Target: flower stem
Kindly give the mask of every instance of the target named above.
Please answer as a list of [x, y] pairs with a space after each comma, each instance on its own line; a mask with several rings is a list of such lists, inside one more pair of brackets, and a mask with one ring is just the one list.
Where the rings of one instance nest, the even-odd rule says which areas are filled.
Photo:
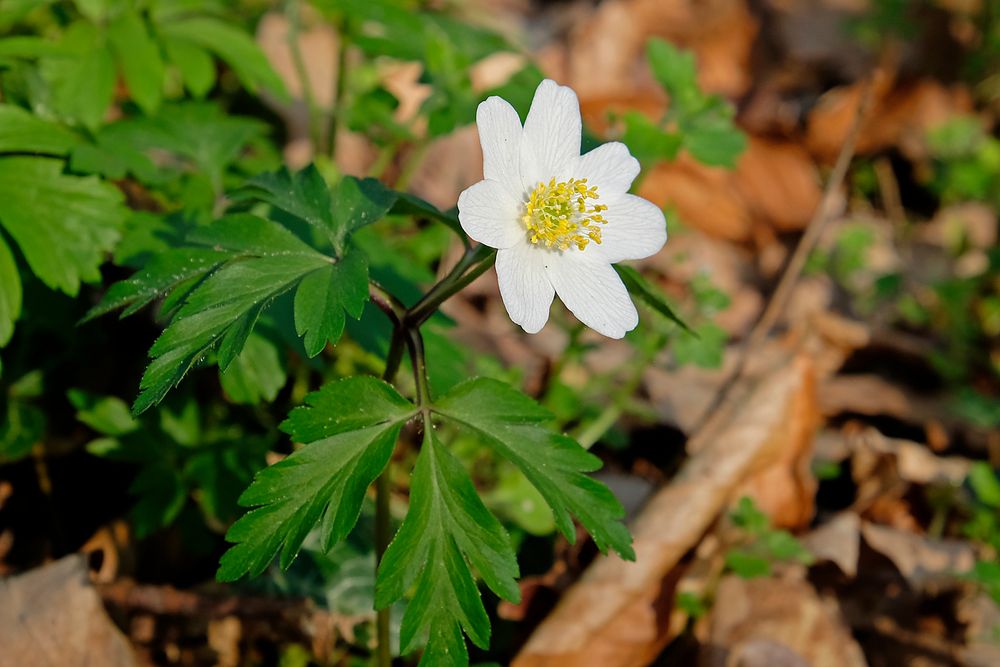
[[406, 320], [411, 326], [418, 327], [438, 309], [442, 303], [469, 284], [492, 266], [495, 260], [496, 250], [482, 245], [467, 248], [465, 253], [449, 274], [434, 286], [413, 306], [409, 309], [406, 315]]
[[[375, 281], [369, 283], [370, 300], [385, 313], [392, 323], [393, 331], [382, 379], [390, 384], [397, 374], [402, 361], [404, 349], [409, 352], [416, 388], [416, 403], [421, 408], [424, 431], [430, 428], [429, 404], [431, 399], [427, 374], [424, 345], [420, 326], [447, 299], [459, 291], [488, 269], [493, 263], [496, 251], [483, 245], [467, 250], [451, 272], [435, 285], [411, 308], [407, 309], [399, 299]], [[390, 496], [391, 492], [391, 461], [378, 477], [375, 484], [375, 538], [376, 574], [391, 540]], [[376, 623], [377, 639], [375, 662], [377, 667], [391, 667], [390, 627], [391, 613], [390, 606], [377, 611]]]
[[[397, 298], [376, 282], [371, 281], [369, 285], [369, 294], [371, 299], [390, 319], [393, 325], [393, 332], [382, 378], [387, 382], [391, 383], [398, 372], [406, 341], [402, 326], [406, 308]], [[391, 521], [390, 506], [391, 484], [391, 460], [378, 477], [375, 484], [376, 507], [374, 540], [375, 544], [376, 575], [391, 538]], [[391, 607], [377, 610], [376, 625], [377, 632], [376, 663], [377, 667], [391, 667], [390, 625], [391, 619]]]

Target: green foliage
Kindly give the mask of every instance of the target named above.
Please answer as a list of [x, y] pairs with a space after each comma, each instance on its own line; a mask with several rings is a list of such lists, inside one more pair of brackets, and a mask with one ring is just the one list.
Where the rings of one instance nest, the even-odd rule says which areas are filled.
[[743, 534], [745, 544], [731, 549], [726, 553], [725, 560], [726, 567], [739, 577], [747, 579], [770, 576], [774, 562], [798, 562], [807, 565], [813, 563], [813, 557], [796, 538], [786, 531], [772, 528], [768, 517], [758, 509], [749, 497], [742, 497], [729, 515], [730, 520]]
[[629, 266], [620, 264], [613, 266], [632, 296], [648, 306], [651, 310], [677, 325], [686, 332], [693, 333], [689, 326], [676, 314], [664, 295], [654, 287], [636, 270]]
[[960, 116], [930, 130], [927, 136], [927, 143], [935, 162], [935, 171], [931, 186], [946, 203], [969, 200], [990, 202], [1000, 207], [1000, 140], [987, 133], [979, 119], [969, 116]]
[[[283, 218], [289, 225], [247, 214], [232, 214], [188, 233], [183, 246], [158, 255], [133, 278], [113, 286], [87, 317], [92, 317], [123, 307], [128, 315], [155, 299], [165, 297], [177, 307], [169, 325], [150, 351], [152, 362], [142, 380], [142, 392], [134, 407], [138, 413], [155, 404], [213, 349], [224, 378], [231, 363], [238, 358], [259, 317], [282, 295], [294, 290], [293, 322], [309, 356], [316, 356], [329, 342], [335, 343], [344, 331], [346, 314], [358, 319], [368, 298], [368, 266], [365, 254], [347, 241], [350, 233], [380, 218], [403, 199], [371, 181], [344, 177], [332, 195], [316, 170], [311, 168], [294, 175], [284, 171], [255, 178], [241, 196], [270, 203], [276, 218]], [[278, 388], [280, 359], [273, 359], [254, 370], [238, 363], [240, 377], [229, 376], [229, 390], [243, 400], [274, 395]], [[296, 219], [322, 232], [319, 237], [306, 235], [309, 243], [294, 233]], [[236, 389], [248, 375], [256, 376], [259, 390]]]
[[655, 78], [670, 98], [670, 105], [664, 117], [658, 123], [634, 111], [624, 116], [625, 131], [622, 138], [636, 157], [643, 161], [675, 159], [680, 150], [686, 150], [693, 158], [706, 165], [732, 168], [741, 153], [746, 149], [746, 136], [733, 125], [733, 109], [720, 97], [703, 93], [698, 84], [693, 53], [678, 50], [667, 42], [660, 39], [651, 39], [647, 44], [647, 58]]
[[282, 427], [294, 440], [308, 444], [280, 462], [260, 472], [239, 500], [241, 505], [255, 508], [234, 524], [227, 534], [227, 540], [237, 543], [222, 558], [218, 575], [220, 580], [235, 580], [246, 574], [258, 576], [281, 551], [281, 567], [287, 567], [297, 555], [308, 533], [319, 523], [321, 544], [327, 550], [346, 537], [357, 521], [367, 488], [387, 464], [402, 425], [414, 414], [414, 407], [387, 384], [366, 376], [357, 376], [332, 383], [306, 397], [306, 405], [293, 411]]
[[45, 417], [41, 409], [35, 404], [35, 400], [43, 394], [42, 372], [33, 370], [6, 386], [1, 396], [5, 419], [0, 424], [0, 463], [7, 463], [19, 460], [29, 455], [44, 431]]
[[571, 543], [576, 540], [570, 514], [577, 517], [603, 552], [610, 548], [626, 559], [634, 559], [629, 532], [619, 521], [625, 513], [608, 488], [585, 474], [600, 467], [600, 460], [584, 450], [570, 438], [545, 428], [542, 424], [551, 419], [551, 414], [536, 402], [499, 381], [482, 378], [463, 383], [435, 403], [435, 411], [443, 417], [472, 432], [485, 444], [516, 465], [539, 490], [553, 511], [557, 527]]
[[[49, 158], [0, 156], [0, 226], [6, 234], [0, 233], [0, 348], [13, 336], [14, 324], [21, 312], [22, 286], [10, 239], [35, 275], [50, 288], [76, 296], [81, 282], [94, 282], [100, 278], [98, 267], [119, 237], [126, 213], [119, 190], [94, 178], [81, 178], [64, 175], [62, 160]], [[33, 133], [44, 125], [40, 122], [34, 129], [30, 123], [20, 124], [29, 133], [22, 137], [21, 148], [29, 146], [65, 147], [60, 141], [61, 134]], [[20, 114], [7, 114], [18, 119]]]
[[376, 607], [384, 608], [403, 596], [412, 585], [415, 591], [402, 622], [401, 651], [405, 653], [415, 648], [423, 637], [428, 637], [420, 664], [466, 663], [468, 659], [462, 631], [481, 649], [489, 646], [490, 625], [467, 561], [497, 594], [512, 602], [520, 602], [520, 593], [515, 580], [519, 572], [517, 561], [506, 532], [481, 501], [467, 474], [453, 454], [440, 444], [433, 431], [427, 431], [411, 480], [412, 488], [409, 512], [380, 565], [376, 589]]
[[[503, 600], [518, 601], [516, 544], [524, 531], [576, 538], [575, 518], [601, 549], [634, 558], [623, 509], [609, 489], [589, 476], [602, 462], [557, 428], [548, 409], [497, 379], [467, 379], [478, 374], [517, 379], [520, 372], [454, 342], [449, 318], [436, 312], [420, 328], [428, 386], [417, 406], [392, 387], [363, 373], [382, 372], [392, 338], [389, 320], [369, 300], [370, 279], [411, 305], [425, 293], [456, 234], [469, 247], [455, 210], [446, 211], [375, 180], [341, 176], [326, 157], [299, 173], [280, 168], [280, 148], [255, 95], [286, 101], [282, 84], [242, 22], [232, 19], [266, 7], [201, 0], [85, 0], [34, 3], [0, 2], [0, 344], [6, 345], [0, 406], [0, 463], [44, 453], [48, 442], [77, 442], [92, 455], [132, 467], [132, 522], [140, 539], [166, 528], [183, 532], [186, 546], [192, 526], [206, 537], [226, 531], [232, 546], [219, 563], [218, 578], [231, 581], [293, 564], [325, 582], [329, 607], [350, 597], [349, 616], [371, 618], [374, 605], [397, 609], [399, 645], [405, 653], [424, 646], [422, 664], [468, 663], [465, 639], [488, 648], [491, 630], [478, 579]], [[470, 66], [511, 45], [494, 33], [412, 0], [349, 0], [312, 3], [333, 20], [360, 61], [346, 72], [336, 107], [313, 120], [361, 131], [380, 146], [393, 170], [400, 145], [419, 157], [426, 123], [428, 140], [472, 122], [479, 99], [500, 93], [524, 113], [542, 73], [530, 64], [497, 91], [473, 91]], [[424, 436], [408, 487], [409, 509], [376, 577], [372, 539], [360, 517], [371, 484], [386, 468], [407, 423], [419, 416]], [[77, 350], [65, 342], [102, 335], [96, 317], [115, 311], [128, 316], [154, 304], [156, 320], [134, 318], [129, 325], [104, 324], [122, 369], [139, 369], [135, 347], [161, 325], [132, 409], [120, 398], [134, 379], [107, 376], [99, 361], [79, 376], [47, 361], [32, 368], [36, 348]], [[404, 127], [393, 118], [398, 103], [376, 76], [384, 58], [419, 62], [430, 92], [415, 123]], [[729, 136], [713, 136], [709, 116], [729, 117], [708, 105], [666, 120], [671, 132], [692, 134], [680, 147], [710, 161], [726, 161], [735, 148]], [[622, 278], [665, 328], [685, 327], [668, 300], [634, 269], [621, 268]], [[278, 446], [271, 412], [292, 406], [281, 428], [292, 437], [292, 453], [266, 469], [264, 455]], [[217, 365], [218, 379], [172, 392], [193, 367]], [[101, 299], [81, 285], [123, 275], [123, 267], [135, 272], [108, 287]], [[76, 420], [45, 419], [46, 411], [65, 411], [67, 400]], [[706, 313], [722, 301], [708, 288], [702, 290]], [[66, 325], [85, 311], [83, 334]], [[37, 299], [38, 292], [61, 299], [58, 309]], [[648, 351], [662, 344], [651, 338], [638, 344]], [[35, 321], [59, 312], [44, 328]], [[397, 378], [404, 394], [413, 386]]]
[[131, 415], [127, 403], [113, 396], [97, 396], [74, 388], [68, 396], [79, 420], [101, 436], [87, 443], [87, 450], [93, 455], [136, 465], [138, 469], [130, 491], [138, 499], [131, 512], [132, 523], [139, 538], [173, 524], [188, 505], [196, 505], [207, 525], [218, 531], [235, 518], [237, 511], [236, 499], [255, 471], [263, 464], [264, 455], [274, 439], [212, 427], [192, 398], [186, 398], [176, 406], [168, 406], [139, 420]]

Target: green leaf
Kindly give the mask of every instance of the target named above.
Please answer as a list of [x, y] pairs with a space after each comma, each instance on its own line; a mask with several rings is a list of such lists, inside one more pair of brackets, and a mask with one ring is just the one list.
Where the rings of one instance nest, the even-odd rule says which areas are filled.
[[71, 404], [77, 409], [76, 418], [96, 431], [104, 435], [116, 437], [135, 431], [140, 427], [139, 422], [132, 416], [126, 403], [117, 397], [109, 396], [99, 396], [77, 389], [70, 389], [67, 395]]
[[428, 218], [445, 224], [457, 234], [461, 240], [467, 241], [467, 236], [462, 229], [455, 209], [445, 212], [440, 210], [432, 204], [414, 195], [407, 193], [397, 193], [397, 199], [389, 213], [400, 215], [411, 215]]
[[77, 54], [69, 57], [52, 57], [41, 60], [41, 73], [52, 89], [52, 104], [61, 117], [76, 121], [93, 131], [102, 123], [113, 97], [116, 80], [115, 62], [107, 44], [94, 26], [83, 22], [78, 22], [71, 25], [64, 35], [62, 41]]
[[244, 86], [250, 91], [255, 93], [264, 88], [282, 97], [287, 97], [287, 93], [281, 79], [271, 67], [266, 57], [249, 35], [227, 23], [214, 18], [200, 16], [165, 22], [158, 27], [165, 36], [188, 41], [214, 53], [229, 65]]
[[458, 386], [434, 404], [434, 411], [474, 433], [479, 439], [516, 465], [540, 492], [552, 509], [557, 526], [571, 543], [576, 539], [570, 514], [575, 515], [589, 532], [603, 553], [610, 547], [627, 559], [634, 559], [630, 535], [621, 521], [625, 510], [605, 485], [584, 474], [600, 468], [600, 459], [589, 453], [569, 437], [553, 432], [543, 425], [552, 418], [550, 413], [536, 402], [508, 385], [493, 379], [480, 378], [470, 380]]
[[8, 400], [5, 418], [0, 421], [0, 464], [14, 462], [29, 455], [35, 445], [43, 437], [46, 426], [46, 420], [45, 413], [38, 407], [25, 401], [17, 400]]
[[628, 146], [631, 153], [639, 160], [675, 160], [683, 140], [681, 135], [673, 132], [666, 132], [655, 123], [640, 112], [630, 111], [624, 115], [625, 130], [622, 140]]
[[343, 233], [350, 233], [375, 222], [384, 217], [395, 204], [406, 195], [392, 191], [373, 178], [358, 179], [347, 175], [340, 181], [334, 194], [334, 217], [336, 228]]
[[749, 496], [744, 496], [739, 499], [736, 507], [730, 512], [730, 518], [735, 525], [740, 528], [755, 536], [760, 535], [767, 531], [770, 525], [770, 521], [767, 515], [758, 508]]
[[508, 535], [483, 504], [462, 465], [437, 439], [432, 430], [428, 429], [412, 475], [409, 512], [379, 567], [376, 589], [376, 608], [385, 608], [401, 597], [415, 582], [415, 591], [404, 615], [401, 630], [401, 652], [410, 652], [426, 634], [427, 643], [420, 665], [466, 664], [468, 656], [462, 634], [463, 630], [478, 647], [488, 648], [490, 624], [469, 566], [474, 566], [490, 588], [503, 598], [515, 602], [521, 600], [517, 584], [518, 566]]
[[368, 298], [368, 269], [366, 256], [359, 250], [350, 248], [342, 259], [305, 277], [296, 290], [294, 301], [294, 315], [296, 332], [303, 337], [306, 351], [311, 358], [317, 355], [325, 348], [327, 342], [336, 343], [342, 334], [346, 323], [345, 312], [355, 319], [360, 318]]
[[108, 39], [132, 97], [142, 110], [148, 114], [156, 111], [162, 101], [165, 70], [158, 46], [151, 38], [143, 21], [133, 9], [127, 9], [116, 18], [107, 28]]
[[329, 187], [315, 165], [311, 164], [295, 174], [283, 166], [278, 172], [262, 174], [250, 179], [243, 188], [234, 193], [234, 198], [252, 198], [262, 201], [311, 225], [332, 237], [334, 230], [334, 221]]
[[683, 136], [683, 143], [686, 150], [690, 152], [693, 157], [705, 165], [734, 168], [738, 158], [747, 147], [747, 139], [745, 134], [733, 126], [729, 119], [721, 119], [708, 123], [700, 123], [691, 128], [687, 128]]
[[187, 500], [187, 491], [178, 471], [168, 461], [159, 461], [141, 468], [129, 488], [130, 492], [139, 498], [132, 510], [131, 516], [137, 537], [142, 538], [150, 535], [159, 529], [172, 523], [182, 511]]
[[783, 530], [769, 530], [763, 535], [761, 540], [764, 546], [772, 557], [779, 560], [800, 562], [807, 565], [814, 561], [813, 555], [790, 532]]
[[978, 501], [992, 508], [1000, 508], [1000, 483], [994, 470], [988, 463], [980, 461], [973, 464], [969, 471], [968, 481]]
[[189, 159], [214, 180], [220, 179], [224, 169], [234, 161], [249, 142], [265, 133], [266, 125], [254, 119], [227, 114], [212, 103], [186, 103], [165, 105], [155, 117], [143, 118], [126, 121], [134, 148], [145, 151], [156, 149], [166, 150]]
[[47, 285], [73, 296], [77, 293], [81, 281], [92, 282], [100, 279], [99, 266], [118, 238], [126, 216], [121, 194], [116, 188], [93, 177], [81, 178], [62, 175], [63, 162], [55, 159], [27, 157], [0, 157], [0, 223], [17, 243], [31, 270]]
[[316, 252], [312, 255], [298, 254], [255, 257], [229, 263], [214, 273], [193, 290], [173, 321], [150, 349], [151, 362], [143, 376], [140, 386], [141, 392], [133, 408], [137, 414], [162, 400], [169, 390], [178, 384], [190, 369], [218, 344], [218, 364], [221, 371], [225, 370], [241, 351], [258, 318], [274, 299], [292, 288], [306, 275], [329, 264], [328, 259]]
[[201, 277], [212, 271], [234, 255], [231, 250], [209, 248], [183, 248], [173, 249], [154, 257], [143, 269], [127, 279], [112, 285], [98, 304], [91, 308], [83, 319], [84, 322], [120, 308], [125, 308], [122, 317], [133, 314], [156, 299], [166, 296], [169, 292], [187, 281]]
[[771, 575], [771, 566], [769, 561], [764, 557], [744, 550], [734, 549], [726, 553], [725, 558], [725, 564], [729, 570], [741, 578], [748, 579], [764, 577]]
[[654, 311], [689, 332], [694, 333], [690, 328], [673, 310], [662, 293], [651, 285], [637, 270], [627, 265], [619, 264], [613, 266], [631, 295], [644, 303]]
[[71, 56], [78, 55], [83, 52], [72, 44], [65, 41], [56, 41], [36, 36], [20, 35], [0, 39], [0, 57], [27, 58], [36, 58], [48, 56]]
[[22, 302], [22, 288], [18, 271], [13, 255], [3, 236], [0, 234], [0, 348], [8, 343], [13, 334], [15, 323], [20, 315]]
[[319, 258], [329, 262], [331, 260], [308, 245], [283, 226], [275, 222], [249, 214], [233, 214], [221, 218], [207, 226], [196, 228], [186, 238], [187, 243], [239, 255], [266, 257], [295, 256]]
[[678, 106], [685, 111], [701, 102], [702, 94], [698, 85], [694, 54], [688, 51], [682, 51], [662, 39], [654, 38], [647, 41], [647, 57], [655, 78], [671, 97], [671, 107]]
[[698, 325], [686, 335], [678, 336], [672, 343], [671, 349], [678, 364], [692, 363], [700, 368], [720, 368], [728, 335], [725, 330], [712, 322], [706, 322]]
[[387, 464], [402, 426], [413, 414], [414, 407], [387, 384], [369, 376], [356, 376], [327, 385], [306, 397], [306, 405], [293, 411], [283, 427], [295, 440], [310, 443], [280, 462], [260, 472], [240, 499], [241, 506], [256, 507], [235, 523], [227, 534], [227, 540], [235, 543], [222, 558], [217, 576], [222, 581], [232, 581], [246, 574], [259, 575], [280, 551], [282, 567], [287, 567], [298, 553], [306, 536], [316, 525], [320, 524], [320, 540], [325, 551], [345, 537], [357, 521], [366, 490]]
[[210, 53], [205, 49], [190, 41], [178, 38], [167, 37], [162, 41], [168, 58], [172, 64], [176, 66], [185, 86], [194, 97], [202, 98], [215, 86], [216, 76], [215, 63]]
[[236, 403], [249, 404], [256, 404], [262, 401], [273, 402], [281, 388], [287, 383], [287, 374], [282, 356], [284, 352], [266, 337], [255, 332], [250, 334], [243, 349], [226, 371], [220, 373], [220, 383], [227, 396]]
[[31, 152], [61, 156], [66, 154], [79, 140], [74, 134], [60, 125], [43, 120], [23, 109], [9, 104], [0, 104], [0, 152]]

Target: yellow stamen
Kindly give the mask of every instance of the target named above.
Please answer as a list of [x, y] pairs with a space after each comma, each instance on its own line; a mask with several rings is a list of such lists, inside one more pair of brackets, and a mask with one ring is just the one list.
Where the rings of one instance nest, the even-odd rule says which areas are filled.
[[522, 219], [532, 244], [542, 244], [546, 247], [564, 251], [574, 247], [582, 251], [590, 242], [601, 243], [601, 226], [607, 222], [601, 213], [607, 210], [607, 205], [597, 204], [588, 205], [588, 200], [595, 200], [599, 198], [596, 186], [587, 186], [587, 178], [557, 182], [553, 177], [548, 184], [540, 181], [529, 196]]

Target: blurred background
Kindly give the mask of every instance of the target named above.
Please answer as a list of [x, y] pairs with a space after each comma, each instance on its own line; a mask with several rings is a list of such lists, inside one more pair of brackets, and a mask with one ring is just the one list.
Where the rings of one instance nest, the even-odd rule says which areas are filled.
[[[1000, 666], [1000, 254], [997, 217], [1000, 206], [1000, 3], [996, 0], [135, 0], [0, 0], [0, 576], [0, 665], [367, 665], [374, 634], [372, 508], [348, 540], [327, 553], [310, 542], [292, 568], [229, 586], [213, 583], [226, 529], [242, 512], [235, 500], [256, 471], [294, 449], [276, 426], [307, 392], [333, 377], [382, 371], [389, 323], [370, 307], [339, 344], [310, 360], [290, 327], [265, 317], [230, 372], [198, 368], [158, 409], [130, 416], [149, 347], [163, 328], [156, 311], [78, 323], [114, 281], [126, 278], [190, 229], [225, 209], [228, 193], [260, 171], [315, 164], [331, 183], [344, 174], [374, 177], [447, 210], [483, 174], [474, 111], [484, 97], [500, 94], [525, 115], [537, 82], [548, 76], [578, 91], [585, 125], [585, 150], [611, 140], [624, 141], [644, 167], [633, 191], [665, 208], [671, 236], [662, 253], [634, 264], [657, 292], [640, 301], [641, 325], [620, 342], [584, 330], [558, 303], [544, 331], [529, 337], [506, 317], [492, 270], [447, 304], [425, 330], [433, 392], [442, 392], [473, 374], [516, 383], [554, 412], [558, 425], [605, 461], [598, 475], [626, 504], [639, 561], [602, 559], [583, 531], [574, 546], [557, 534], [544, 501], [516, 469], [469, 441], [452, 446], [515, 541], [523, 576], [521, 605], [502, 602], [483, 590], [495, 632], [489, 651], [473, 650], [473, 664], [535, 666], [857, 667]], [[411, 300], [453, 265], [463, 249], [451, 230], [429, 221], [398, 218], [356, 234], [378, 277]], [[392, 511], [404, 514], [413, 449], [400, 448]], [[52, 188], [38, 191], [18, 179], [29, 171]], [[66, 221], [86, 189], [89, 214]], [[664, 304], [688, 324], [687, 331], [662, 314]]]

